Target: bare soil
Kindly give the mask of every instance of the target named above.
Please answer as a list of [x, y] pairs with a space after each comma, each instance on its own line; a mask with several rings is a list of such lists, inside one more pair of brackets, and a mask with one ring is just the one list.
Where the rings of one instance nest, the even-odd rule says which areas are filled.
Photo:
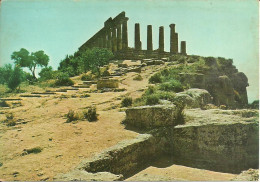
[[[37, 98], [31, 97], [21, 99], [21, 106], [9, 109], [4, 108], [0, 109], [0, 161], [2, 165], [0, 168], [0, 179], [9, 181], [18, 180], [34, 181], [43, 180], [52, 180], [54, 176], [60, 173], [66, 173], [78, 165], [84, 158], [88, 158], [114, 145], [123, 140], [135, 138], [138, 133], [125, 129], [121, 123], [125, 117], [124, 108], [121, 108], [121, 101], [123, 97], [130, 96], [134, 99], [140, 97], [147, 86], [149, 76], [165, 66], [150, 66], [142, 69], [142, 81], [136, 81], [132, 79], [139, 73], [128, 73], [124, 76], [118, 77], [121, 83], [118, 88], [125, 88], [127, 91], [120, 92], [88, 93], [91, 97], [83, 98], [79, 97], [91, 90], [96, 90], [96, 85], [92, 85], [91, 87]], [[226, 174], [175, 165], [166, 168], [150, 167], [130, 178], [128, 180], [196, 180], [229, 180], [233, 178], [234, 174]], [[87, 106], [97, 106], [98, 122], [89, 122], [86, 120], [80, 120], [74, 123], [66, 123], [66, 115], [70, 109], [76, 112], [82, 112]], [[14, 113], [14, 120], [19, 120], [17, 126], [7, 126], [3, 123], [6, 113]], [[36, 147], [42, 148], [41, 152], [36, 154], [32, 153], [27, 155], [23, 155], [25, 149], [30, 149]], [[79, 77], [72, 78], [77, 84], [81, 83]], [[54, 90], [53, 88], [47, 88], [45, 89], [39, 89], [39, 91]], [[124, 63], [133, 64], [140, 64], [140, 62], [132, 63], [129, 60]], [[19, 94], [12, 97], [19, 98]]]

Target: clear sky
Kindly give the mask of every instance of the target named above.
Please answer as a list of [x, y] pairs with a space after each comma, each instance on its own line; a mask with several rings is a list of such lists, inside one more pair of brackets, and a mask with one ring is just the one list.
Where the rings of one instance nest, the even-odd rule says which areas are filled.
[[154, 49], [158, 49], [158, 38], [159, 26], [164, 26], [165, 36], [165, 49], [169, 52], [169, 24], [173, 23], [176, 24], [176, 30], [179, 34], [179, 40], [186, 40], [187, 44], [187, 53], [196, 55], [232, 58], [236, 67], [248, 76], [250, 85], [248, 88], [249, 102], [258, 98], [258, 71], [259, 67], [258, 56], [258, 0], [2, 0], [0, 10], [0, 66], [13, 62], [10, 58], [11, 52], [25, 48], [30, 51], [44, 50], [50, 57], [50, 65], [56, 70], [60, 61], [67, 54], [72, 54], [86, 41], [100, 29], [104, 26], [104, 21], [110, 17], [114, 17], [123, 10], [129, 18], [128, 25], [128, 32], [129, 46], [133, 48], [134, 42], [134, 23], [140, 23], [142, 46], [146, 50], [146, 26], [149, 24], [153, 25], [153, 41]]

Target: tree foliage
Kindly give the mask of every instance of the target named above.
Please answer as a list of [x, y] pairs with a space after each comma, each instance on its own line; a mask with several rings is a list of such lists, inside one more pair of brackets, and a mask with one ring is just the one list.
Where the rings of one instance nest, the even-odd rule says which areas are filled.
[[99, 67], [104, 66], [102, 65], [108, 64], [109, 60], [113, 57], [113, 53], [107, 49], [101, 48], [94, 48], [92, 49], [87, 49], [86, 51], [82, 52], [77, 52], [73, 55], [67, 55], [65, 59], [61, 61], [58, 70], [60, 70], [67, 73], [71, 76], [74, 76], [84, 72], [85, 73], [90, 70], [95, 73], [100, 74]]
[[0, 67], [0, 84], [3, 84], [7, 83], [12, 74], [13, 71], [12, 66], [11, 64], [7, 64], [5, 65], [3, 66], [5, 67]]
[[23, 71], [22, 70], [20, 66], [16, 65], [14, 68], [14, 70], [12, 72], [7, 84], [8, 86], [11, 90], [15, 90], [20, 84], [24, 79]]
[[23, 48], [21, 48], [20, 51], [16, 51], [12, 53], [11, 58], [11, 59], [15, 61], [15, 64], [20, 66], [23, 67], [27, 67], [32, 72], [32, 76], [36, 79], [35, 72], [36, 67], [46, 67], [48, 64], [49, 60], [49, 56], [45, 54], [42, 50], [30, 53], [29, 52], [29, 51]]

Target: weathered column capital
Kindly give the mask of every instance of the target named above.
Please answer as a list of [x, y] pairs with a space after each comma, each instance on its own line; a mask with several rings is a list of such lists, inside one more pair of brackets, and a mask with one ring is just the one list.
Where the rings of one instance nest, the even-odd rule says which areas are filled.
[[175, 28], [175, 24], [170, 24], [169, 27], [171, 28]]

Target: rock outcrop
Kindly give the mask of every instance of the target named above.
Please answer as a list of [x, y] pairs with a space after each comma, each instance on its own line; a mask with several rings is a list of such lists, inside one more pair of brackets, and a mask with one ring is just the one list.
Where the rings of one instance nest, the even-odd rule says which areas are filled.
[[193, 88], [182, 92], [176, 93], [176, 95], [174, 99], [174, 101], [178, 103], [182, 102], [187, 108], [203, 108], [208, 104], [212, 103], [212, 98], [208, 91], [204, 89], [199, 89]]
[[[183, 84], [188, 85], [192, 88], [206, 89], [210, 94], [213, 98], [213, 103], [218, 106], [222, 105], [226, 105], [230, 109], [246, 107], [248, 103], [246, 86], [249, 86], [247, 76], [243, 73], [238, 71], [234, 65], [232, 60], [230, 59], [208, 57], [192, 56], [180, 56], [176, 55], [169, 58], [172, 61], [178, 62], [187, 66], [187, 69], [196, 69], [192, 71], [186, 71], [179, 73], [180, 80]], [[198, 65], [193, 68], [193, 64]]]
[[130, 108], [126, 110], [126, 118], [124, 122], [125, 124], [133, 126], [138, 128], [145, 129], [149, 129], [157, 127], [168, 126], [173, 126], [178, 124], [178, 116], [180, 111], [179, 111], [175, 105], [154, 105], [152, 106], [143, 106]]

